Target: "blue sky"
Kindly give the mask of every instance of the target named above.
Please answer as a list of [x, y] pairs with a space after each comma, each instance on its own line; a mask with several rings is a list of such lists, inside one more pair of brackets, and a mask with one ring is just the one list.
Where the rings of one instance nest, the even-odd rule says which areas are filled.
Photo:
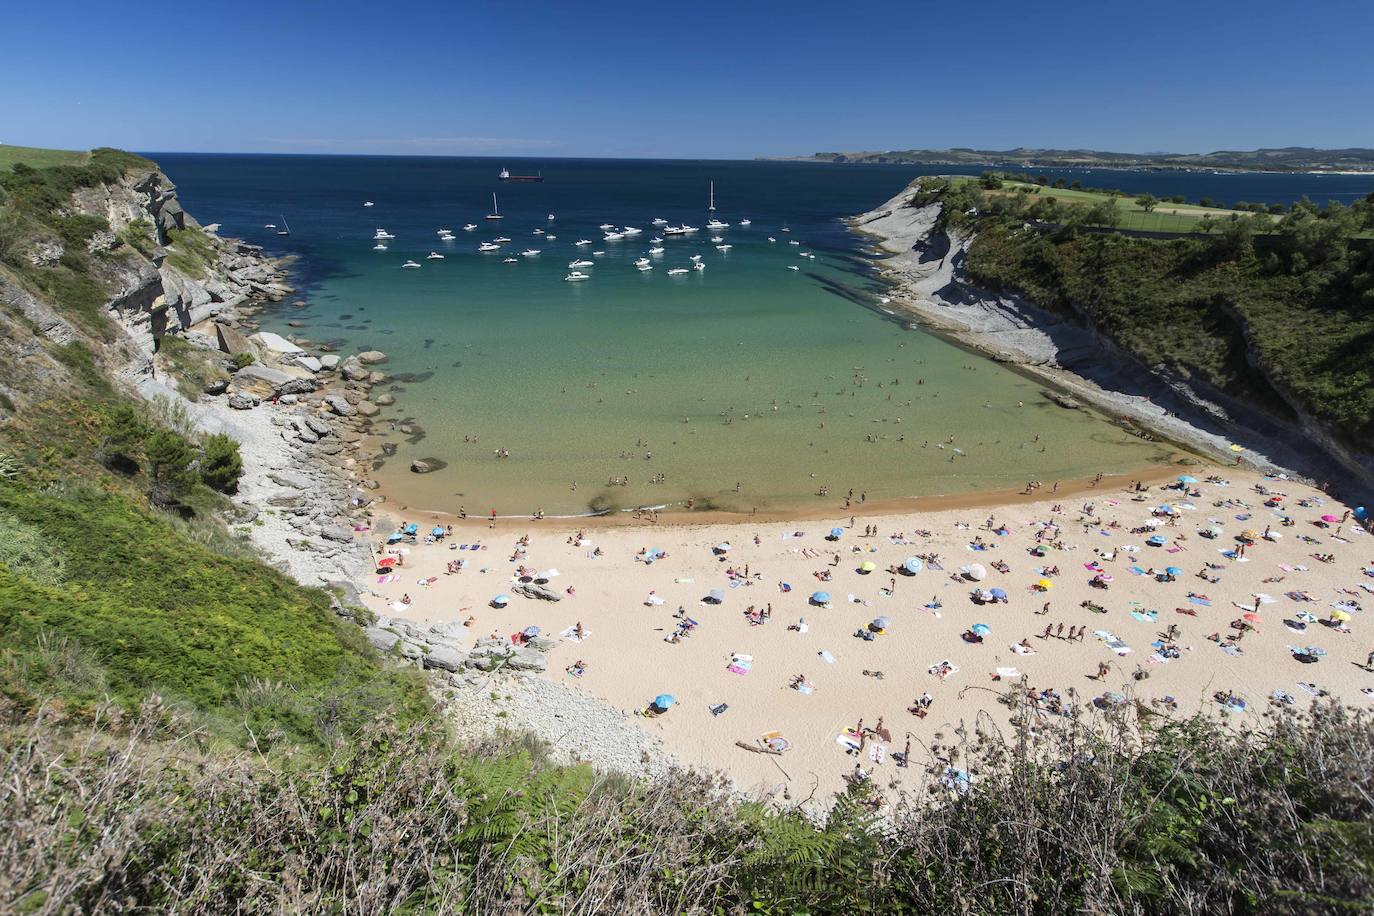
[[0, 42], [0, 143], [77, 148], [106, 145], [149, 151], [226, 151], [559, 156], [747, 157], [843, 149], [1027, 146], [1189, 151], [1266, 146], [1374, 146], [1373, 2], [1176, 0], [958, 4], [912, 1], [683, 3], [509, 2], [501, 3], [311, 0], [156, 3], [68, 0], [57, 5], [24, 3], [6, 11]]

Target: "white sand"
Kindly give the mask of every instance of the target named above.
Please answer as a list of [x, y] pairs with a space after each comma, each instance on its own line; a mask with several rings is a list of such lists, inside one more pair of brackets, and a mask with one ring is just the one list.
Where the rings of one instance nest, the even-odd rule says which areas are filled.
[[[725, 771], [744, 791], [788, 790], [794, 800], [838, 790], [856, 762], [835, 740], [845, 727], [882, 720], [893, 736], [878, 774], [884, 784], [903, 775], [891, 757], [911, 736], [914, 760], [938, 733], [983, 713], [1005, 725], [1008, 710], [997, 701], [994, 669], [1015, 666], [1035, 689], [1075, 690], [1080, 704], [1109, 690], [1131, 690], [1145, 703], [1171, 694], [1182, 712], [1219, 707], [1212, 694], [1231, 689], [1249, 705], [1237, 718], [1260, 715], [1277, 689], [1305, 704], [1312, 698], [1298, 684], [1310, 681], [1352, 703], [1371, 702], [1360, 690], [1374, 686], [1374, 675], [1361, 667], [1374, 642], [1364, 611], [1353, 611], [1353, 636], [1313, 622], [1297, 634], [1282, 623], [1303, 610], [1325, 620], [1339, 600], [1374, 606], [1374, 538], [1351, 522], [1322, 529], [1312, 523], [1325, 513], [1341, 518], [1347, 508], [1306, 486], [1219, 470], [1231, 485], [1200, 484], [1201, 497], [1154, 487], [1140, 499], [1108, 482], [1088, 496], [1065, 497], [1059, 514], [1044, 489], [1034, 497], [1008, 497], [1003, 508], [952, 509], [887, 517], [785, 522], [586, 528], [591, 546], [570, 545], [568, 523], [470, 523], [456, 529], [451, 543], [481, 542], [484, 549], [456, 551], [447, 543], [411, 547], [398, 582], [378, 585], [367, 600], [380, 613], [417, 622], [474, 619], [473, 636], [511, 635], [532, 624], [551, 637], [580, 621], [592, 634], [580, 643], [561, 640], [546, 675], [627, 710], [642, 708], [659, 693], [673, 694], [678, 704], [664, 716], [637, 721], [683, 762]], [[521, 563], [538, 570], [558, 569], [551, 587], [576, 591], [555, 604], [512, 594], [513, 574]], [[1205, 637], [1236, 633], [1228, 624], [1254, 605], [1256, 592], [1273, 596], [1233, 657]], [[951, 581], [951, 573], [972, 562], [988, 567], [983, 586], [1005, 588], [1010, 603], [977, 606], [969, 599], [975, 583]], [[884, 594], [894, 576], [884, 570], [911, 555], [937, 553], [946, 569], [896, 577], [895, 595]], [[1179, 507], [1179, 522], [1158, 528], [1168, 546], [1147, 546], [1148, 533], [1132, 534], [1164, 502]], [[745, 752], [734, 745], [772, 731], [782, 732], [793, 745], [781, 758]], [[1282, 537], [1248, 546], [1244, 562], [1222, 556], [1244, 529], [1264, 530], [1267, 524]], [[1057, 520], [1063, 549], [1051, 549], [1043, 561], [1029, 554], [1041, 521]], [[1151, 661], [1151, 644], [1175, 623], [1182, 656], [1163, 664]], [[1088, 585], [1096, 550], [1117, 552], [1101, 566], [1115, 578], [1107, 592]], [[665, 642], [680, 606], [701, 625], [678, 645]], [[1281, 510], [1266, 508], [1257, 483], [1285, 495], [1295, 526], [1281, 527]], [[1047, 624], [1089, 628], [1083, 642], [1039, 638]], [[889, 632], [867, 642], [852, 635], [881, 614], [893, 620]], [[1317, 646], [1329, 653], [1316, 664], [1299, 664], [1285, 646]], [[1041, 565], [1060, 567], [1048, 594], [1031, 591]], [[1184, 571], [1173, 583], [1131, 573], [1130, 566]], [[959, 635], [976, 622], [992, 627], [983, 645], [968, 645]], [[1093, 633], [1108, 630], [1132, 649], [1118, 657]], [[925, 691], [934, 699], [928, 718], [918, 719], [906, 710]], [[743, 612], [772, 603], [771, 620], [752, 627]], [[733, 652], [753, 656], [746, 676], [726, 670]], [[961, 670], [942, 681], [926, 669], [946, 658]], [[747, 566], [753, 584], [731, 587], [726, 571]], [[635, 560], [636, 552], [654, 546], [669, 554], [651, 565]], [[832, 608], [809, 607], [807, 598], [818, 589], [832, 594]], [[807, 696], [787, 686], [796, 674], [805, 674], [815, 691]], [[586, 675], [575, 680], [562, 670], [579, 658], [587, 663]], [[1196, 577], [1208, 562], [1220, 565], [1217, 584]], [[461, 556], [470, 561], [463, 573], [445, 574], [445, 563]], [[517, 537], [531, 534], [526, 558], [512, 559]], [[990, 515], [1011, 530], [1002, 537], [982, 527]], [[1036, 654], [1020, 656], [1008, 647], [1025, 637]], [[1213, 541], [1198, 535], [1211, 521], [1225, 532]], [[488, 606], [499, 592], [513, 595], [503, 611]], [[407, 592], [414, 601], [402, 613], [388, 607]], [[726, 594], [720, 606], [701, 602], [716, 587]], [[1080, 523], [1088, 502], [1096, 504], [1096, 523]], [[1210, 607], [1189, 602], [1190, 591], [1209, 595]], [[824, 538], [834, 524], [846, 528], [838, 543]], [[1291, 589], [1311, 592], [1311, 603], [1284, 596]], [[1101, 661], [1111, 665], [1104, 681], [1091, 679]], [[1157, 620], [1135, 620], [1130, 611], [1157, 611]], [[1105, 615], [1079, 607], [1087, 599], [1105, 606]], [[968, 548], [976, 536], [992, 546], [981, 553]], [[711, 548], [727, 540], [732, 548], [720, 559]], [[861, 537], [865, 524], [877, 524], [878, 537]], [[878, 566], [870, 576], [856, 570], [866, 560]], [[923, 606], [934, 598], [942, 605], [938, 616]], [[714, 717], [707, 708], [722, 702], [729, 710]], [[1138, 665], [1150, 673], [1147, 680], [1131, 679]], [[804, 616], [809, 632], [788, 630]], [[1313, 553], [1334, 553], [1331, 564], [1313, 558]], [[1009, 564], [1009, 574], [991, 568], [997, 559]], [[651, 590], [665, 603], [646, 607]], [[910, 546], [888, 540], [903, 531]], [[1230, 498], [1250, 507], [1214, 505]], [[416, 515], [424, 531], [436, 522]]]

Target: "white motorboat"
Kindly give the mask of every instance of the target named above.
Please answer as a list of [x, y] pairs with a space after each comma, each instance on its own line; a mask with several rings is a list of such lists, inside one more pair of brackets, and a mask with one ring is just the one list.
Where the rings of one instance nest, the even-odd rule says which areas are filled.
[[445, 255], [432, 251], [426, 257], [427, 260], [445, 259]]
[[800, 252], [799, 253], [799, 257], [800, 257], [804, 258], [809, 257], [809, 253], [804, 251]]
[[371, 207], [375, 206], [374, 202], [370, 201], [365, 201], [363, 204], [364, 207]]
[[672, 276], [685, 274], [690, 271], [686, 268], [674, 268], [667, 271], [668, 275]]
[[569, 269], [574, 269], [594, 265], [593, 261], [585, 259], [571, 261], [568, 265]]
[[604, 250], [597, 250], [592, 252], [593, 256], [601, 256], [605, 254]]
[[552, 221], [556, 219], [556, 218], [555, 214], [551, 213], [550, 212], [547, 216], [548, 221]]
[[477, 224], [468, 223], [470, 224], [464, 224], [463, 229], [466, 231], [472, 231], [477, 228]]
[[373, 250], [382, 251], [387, 250], [387, 246], [382, 242], [378, 242], [377, 244], [373, 246]]
[[437, 234], [441, 236], [446, 235], [452, 235], [452, 230], [446, 228], [442, 228], [437, 230]]
[[540, 250], [534, 249], [526, 249], [521, 253], [523, 257], [531, 257], [536, 256], [540, 254]]
[[274, 230], [277, 228], [275, 224], [268, 223], [270, 224], [264, 224], [264, 229]]
[[383, 240], [394, 239], [395, 235], [388, 232], [383, 227], [379, 227], [375, 230], [374, 237], [375, 240]]
[[564, 277], [566, 281], [578, 281], [590, 279], [590, 275], [574, 270]]
[[519, 259], [512, 257], [508, 257], [503, 259], [503, 263], [517, 263]]
[[653, 269], [653, 264], [640, 264], [637, 269], [642, 272], [649, 271]]
[[574, 244], [577, 246], [583, 246], [592, 244], [591, 240], [581, 239]]
[[407, 260], [402, 266], [403, 269], [419, 269], [422, 265], [412, 260]]
[[545, 230], [537, 228], [533, 230], [532, 234], [537, 235], [543, 235]]
[[739, 221], [738, 225], [743, 227], [744, 226], [748, 226], [752, 224], [748, 218], [744, 218]]
[[548, 240], [556, 240], [557, 236], [552, 234], [546, 234], [545, 237]]
[[496, 237], [493, 241], [499, 244], [504, 243], [508, 243], [512, 241], [509, 237]]
[[727, 251], [731, 249], [733, 245], [727, 244], [721, 244], [715, 246], [718, 250], [723, 251]]
[[697, 262], [701, 261], [702, 255], [698, 254], [694, 254], [690, 256], [690, 260]]
[[700, 271], [705, 270], [705, 264], [699, 261], [693, 263], [693, 270]]
[[791, 245], [795, 246], [799, 246], [800, 242], [796, 240], [789, 240], [788, 244]]
[[664, 253], [665, 249], [662, 247], [654, 247], [649, 250], [649, 255], [660, 255]]
[[609, 231], [615, 228], [613, 224], [600, 224], [598, 228], [604, 231]]
[[625, 236], [635, 236], [641, 234], [643, 230], [630, 226], [626, 226], [622, 231]]
[[637, 266], [641, 266], [650, 264], [650, 260], [646, 257], [642, 257], [633, 262]]
[[729, 228], [729, 223], [718, 220], [713, 218], [706, 223], [706, 228], [710, 230], [717, 231], [727, 229]]
[[712, 243], [720, 243], [724, 241], [723, 237], [719, 236], [714, 236], [710, 239]]
[[776, 243], [776, 238], [772, 237], [768, 237], [767, 240], [770, 243]]
[[479, 251], [483, 252], [487, 252], [500, 250], [500, 246], [496, 244], [488, 242], [484, 242], [479, 245]]
[[664, 240], [660, 237], [654, 237], [650, 239], [652, 244], [662, 244]]
[[499, 212], [499, 208], [497, 200], [497, 196], [495, 192], [493, 192], [493, 212], [485, 217], [488, 220], [499, 220], [504, 218]]
[[793, 271], [799, 271], [799, 267], [797, 266], [788, 266], [787, 269]]
[[661, 218], [656, 218], [650, 222], [651, 224], [657, 226], [662, 226], [667, 225], [667, 221]]
[[624, 234], [617, 232], [606, 232], [603, 237], [604, 240], [609, 241], [620, 240], [624, 238]]

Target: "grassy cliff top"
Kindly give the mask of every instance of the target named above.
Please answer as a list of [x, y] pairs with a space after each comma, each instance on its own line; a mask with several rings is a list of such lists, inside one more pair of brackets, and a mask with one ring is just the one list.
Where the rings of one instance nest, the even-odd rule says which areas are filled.
[[82, 165], [89, 161], [91, 153], [84, 151], [72, 151], [9, 145], [0, 143], [0, 171], [7, 171], [17, 163], [23, 164], [34, 168], [44, 168], [56, 165]]

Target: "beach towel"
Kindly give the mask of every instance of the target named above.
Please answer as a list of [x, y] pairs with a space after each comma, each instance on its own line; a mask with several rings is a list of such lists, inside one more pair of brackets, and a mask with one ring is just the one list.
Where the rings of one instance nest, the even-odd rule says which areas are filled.
[[1130, 566], [1129, 571], [1134, 574], [1142, 576], [1147, 574], [1145, 570], [1137, 566]]
[[813, 687], [808, 684], [799, 684], [795, 689], [800, 693], [806, 695], [810, 695], [813, 691]]
[[834, 663], [836, 659], [834, 655], [828, 651], [822, 650], [817, 654], [826, 662], [832, 664]]
[[881, 764], [885, 758], [886, 754], [886, 745], [876, 743], [869, 748], [869, 753], [870, 760], [876, 764]]
[[583, 635], [579, 637], [575, 635], [576, 627], [572, 626], [564, 630], [558, 635], [570, 642], [578, 643], [584, 641], [592, 635], [592, 631], [584, 627]]
[[850, 732], [846, 731], [837, 736], [836, 742], [850, 751], [857, 751], [861, 745], [859, 739]]
[[730, 664], [732, 665], [727, 666], [727, 670], [738, 675], [746, 675], [751, 671], [750, 667], [734, 663]]
[[728, 704], [724, 703], [720, 703], [713, 706], [707, 707], [713, 716], [718, 716], [729, 709]]
[[1171, 554], [1180, 552], [1184, 549], [1175, 545], [1170, 547], [1166, 548], [1166, 552]]
[[409, 609], [410, 605], [399, 601], [395, 601], [388, 606], [394, 611], [402, 612]]
[[1003, 678], [1020, 678], [1020, 673], [1018, 669], [1014, 667], [998, 667], [995, 670], [997, 676]]
[[1244, 654], [1242, 650], [1233, 644], [1227, 643], [1220, 647], [1223, 652], [1229, 656], [1234, 657], [1240, 657]]
[[1022, 645], [1018, 643], [1014, 643], [1009, 646], [1011, 650], [1018, 655], [1027, 656], [1035, 654], [1034, 650]]
[[1151, 611], [1143, 612], [1135, 611], [1131, 611], [1129, 615], [1141, 623], [1152, 623], [1156, 621], [1158, 616], [1157, 612]]
[[1188, 599], [1190, 603], [1197, 605], [1210, 607], [1212, 602], [1208, 599], [1190, 596]]

